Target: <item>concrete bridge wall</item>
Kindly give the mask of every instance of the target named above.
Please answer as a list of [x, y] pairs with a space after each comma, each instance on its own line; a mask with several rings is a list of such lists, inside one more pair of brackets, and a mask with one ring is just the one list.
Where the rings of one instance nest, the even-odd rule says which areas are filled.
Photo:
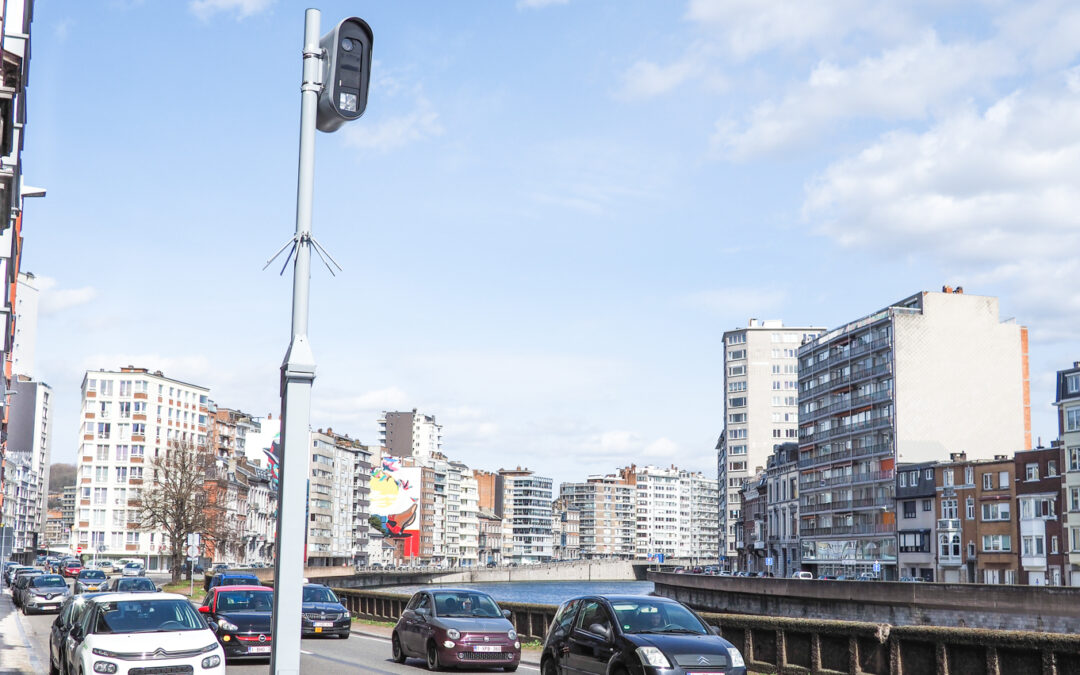
[[870, 622], [902, 626], [931, 626], [1050, 632], [1080, 634], [1080, 588], [997, 585], [801, 580], [796, 579], [723, 577], [649, 572], [649, 578], [656, 582], [656, 594], [677, 599], [699, 610], [747, 615]]

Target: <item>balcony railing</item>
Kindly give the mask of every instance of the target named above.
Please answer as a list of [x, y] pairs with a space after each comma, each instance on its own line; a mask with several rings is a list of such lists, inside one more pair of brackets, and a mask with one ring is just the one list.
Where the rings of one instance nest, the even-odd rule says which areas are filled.
[[810, 528], [802, 528], [799, 533], [805, 537], [831, 536], [842, 535], [885, 534], [895, 533], [894, 525], [884, 524], [858, 524], [841, 526]]
[[886, 506], [894, 503], [895, 499], [877, 498], [869, 498], [865, 499], [855, 499], [841, 500], [825, 503], [799, 505], [799, 514], [805, 514], [831, 511], [848, 510]]
[[960, 530], [961, 528], [960, 519], [939, 519], [937, 522], [937, 530]]
[[801, 481], [799, 485], [800, 490], [814, 490], [812, 489], [839, 485], [853, 485], [859, 483], [871, 482], [890, 479], [894, 477], [894, 470], [883, 470], [870, 472], [856, 473], [821, 479]]

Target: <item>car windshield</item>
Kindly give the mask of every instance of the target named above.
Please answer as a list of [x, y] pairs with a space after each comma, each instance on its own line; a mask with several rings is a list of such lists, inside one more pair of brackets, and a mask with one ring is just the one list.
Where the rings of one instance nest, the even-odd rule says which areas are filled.
[[239, 590], [233, 591], [218, 592], [216, 610], [221, 613], [236, 612], [271, 612], [273, 604], [272, 590]]
[[141, 564], [137, 563], [128, 563], [125, 567], [125, 568], [130, 569], [137, 569], [141, 567]]
[[83, 570], [79, 575], [79, 580], [103, 580], [107, 577], [102, 570]]
[[338, 600], [331, 590], [327, 588], [305, 588], [303, 591], [303, 602], [308, 603], [337, 603]]
[[182, 631], [205, 629], [206, 625], [186, 600], [174, 599], [158, 599], [143, 601], [137, 600], [115, 601], [105, 601], [100, 603], [100, 610], [94, 633], [136, 633]]
[[144, 578], [137, 578], [133, 579], [119, 579], [115, 581], [116, 586], [114, 590], [119, 591], [157, 591], [156, 587], [150, 579]]
[[461, 591], [463, 592], [434, 592], [436, 615], [440, 617], [463, 617], [496, 618], [502, 616], [496, 603], [486, 594], [475, 592]]
[[247, 575], [249, 576], [237, 577], [227, 577], [222, 579], [220, 585], [228, 586], [229, 585], [256, 585], [260, 583], [255, 575]]
[[708, 634], [706, 627], [691, 612], [681, 605], [670, 603], [656, 603], [646, 598], [641, 601], [619, 601], [612, 605], [624, 633], [679, 633]]
[[53, 587], [66, 587], [66, 582], [63, 577], [56, 575], [44, 575], [33, 579], [30, 583], [34, 588]]

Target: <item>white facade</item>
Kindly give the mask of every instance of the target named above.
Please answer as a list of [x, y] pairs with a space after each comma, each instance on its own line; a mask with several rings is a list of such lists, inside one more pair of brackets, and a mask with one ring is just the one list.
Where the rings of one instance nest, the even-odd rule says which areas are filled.
[[149, 570], [167, 570], [171, 546], [162, 531], [141, 531], [138, 511], [132, 506], [143, 490], [153, 488], [151, 463], [172, 442], [187, 442], [197, 445], [206, 444], [208, 389], [165, 377], [160, 371], [152, 373], [142, 368], [127, 367], [117, 371], [87, 371], [82, 384], [82, 420], [80, 424], [75, 515], [70, 548], [112, 559], [123, 557], [146, 557]]
[[18, 285], [16, 293], [16, 316], [15, 333], [12, 351], [12, 375], [25, 375], [33, 378], [35, 371], [36, 345], [39, 293], [34, 275], [21, 272], [18, 277]]
[[307, 562], [313, 566], [333, 566], [350, 565], [366, 560], [368, 521], [369, 480], [372, 454], [367, 447], [352, 439], [335, 434], [331, 430], [321, 431], [311, 433], [311, 454], [308, 505], [309, 516]]
[[722, 554], [728, 556], [737, 554], [734, 539], [735, 523], [741, 519], [739, 492], [743, 482], [765, 467], [774, 445], [798, 440], [798, 350], [801, 344], [819, 335], [825, 329], [818, 327], [784, 327], [782, 321], [749, 319], [747, 327], [724, 332], [724, 442], [718, 446], [718, 469], [720, 526], [719, 537]]
[[8, 429], [3, 508], [3, 523], [14, 528], [14, 553], [27, 552], [33, 554], [36, 542], [39, 548], [44, 542], [43, 536], [47, 512], [48, 485], [50, 473], [52, 390], [48, 385], [31, 380], [25, 376], [17, 376], [12, 383], [13, 394], [8, 414]]
[[676, 549], [676, 557], [696, 561], [710, 561], [716, 559], [718, 547], [718, 509], [719, 493], [717, 480], [708, 478], [699, 473], [682, 470], [679, 474], [679, 544]]
[[646, 558], [651, 555], [662, 554], [667, 558], [674, 558], [681, 548], [680, 539], [682, 535], [680, 524], [680, 481], [678, 469], [644, 466], [636, 469], [635, 488], [636, 514], [636, 558]]
[[535, 475], [527, 470], [500, 470], [499, 474], [503, 487], [503, 511], [500, 515], [503, 519], [503, 540], [504, 560], [512, 560], [520, 565], [546, 562], [552, 558], [554, 542], [552, 530], [552, 479]]

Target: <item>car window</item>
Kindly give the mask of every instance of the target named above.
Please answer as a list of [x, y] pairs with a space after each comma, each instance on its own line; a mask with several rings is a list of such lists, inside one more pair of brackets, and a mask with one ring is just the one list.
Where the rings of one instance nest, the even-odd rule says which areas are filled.
[[418, 607], [420, 603], [422, 598], [424, 597], [424, 593], [416, 593], [410, 600], [406, 608], [408, 610], [414, 610]]
[[430, 611], [431, 607], [430, 597], [428, 594], [424, 593], [421, 598], [418, 605], [417, 604], [417, 609], [426, 609]]
[[70, 623], [72, 611], [74, 604], [74, 600], [69, 600], [64, 604], [58, 617], [58, 621], [57, 622], [59, 626], [64, 626]]
[[83, 580], [99, 580], [107, 578], [103, 571], [99, 570], [84, 570], [79, 573], [78, 579]]
[[331, 590], [327, 588], [311, 587], [303, 589], [303, 602], [312, 603], [337, 603], [338, 600]]
[[579, 613], [576, 628], [591, 633], [597, 633], [592, 626], [603, 626], [610, 634], [611, 626], [611, 622], [605, 609], [598, 601], [586, 601]]
[[118, 591], [157, 591], [156, 587], [150, 579], [144, 578], [130, 578], [128, 579], [118, 579], [114, 580], [114, 589]]
[[83, 607], [76, 620], [78, 625], [82, 628], [83, 635], [89, 634], [92, 625], [92, 621], [94, 613], [93, 608], [89, 603], [84, 603]]
[[106, 600], [99, 602], [96, 614], [95, 633], [135, 633], [202, 630], [206, 625], [186, 600], [162, 599], [153, 600], [132, 600], [112, 601]]
[[499, 608], [491, 598], [485, 594], [477, 592], [463, 591], [459, 592], [433, 592], [437, 616], [444, 617], [467, 617], [496, 618], [501, 616]]
[[273, 601], [272, 591], [248, 590], [239, 590], [237, 591], [223, 591], [218, 593], [216, 611], [220, 613], [237, 612], [268, 612], [272, 610]]
[[554, 619], [553, 623], [555, 628], [563, 632], [568, 632], [575, 617], [575, 613], [581, 603], [580, 599], [573, 599], [563, 604], [559, 610]]
[[613, 604], [616, 615], [624, 632], [633, 633], [661, 632], [666, 633], [689, 633], [703, 635], [710, 633], [691, 611], [679, 604], [671, 603], [659, 603], [646, 600], [644, 601], [623, 601]]
[[37, 588], [52, 587], [66, 587], [66, 581], [61, 577], [57, 575], [43, 575], [32, 578], [32, 585]]

